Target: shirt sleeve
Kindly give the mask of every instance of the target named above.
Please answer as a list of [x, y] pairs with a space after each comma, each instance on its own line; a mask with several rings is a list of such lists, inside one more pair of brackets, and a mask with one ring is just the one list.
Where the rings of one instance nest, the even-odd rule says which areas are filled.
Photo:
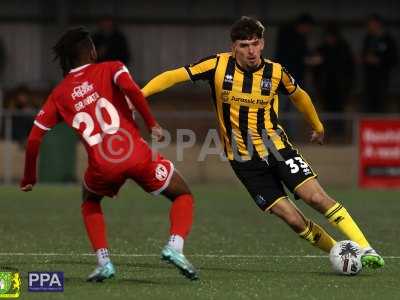
[[117, 84], [118, 78], [124, 73], [129, 75], [130, 76], [129, 70], [127, 68], [123, 63], [119, 61], [114, 61], [116, 62], [111, 62], [111, 73], [113, 78], [113, 82], [116, 86]]
[[158, 93], [175, 85], [176, 84], [190, 80], [189, 74], [184, 67], [180, 67], [180, 68], [164, 72], [158, 75], [152, 79], [143, 87], [142, 91], [145, 97], [148, 97], [154, 94]]
[[38, 127], [43, 130], [48, 131], [60, 122], [62, 121], [62, 119], [58, 112], [55, 102], [55, 99], [53, 94], [51, 94], [46, 101], [37, 115], [34, 121], [34, 125]]
[[292, 75], [285, 69], [287, 68], [282, 67], [282, 73], [280, 82], [278, 86], [278, 93], [286, 95], [290, 95], [294, 93], [296, 90], [298, 86], [297, 82], [296, 81]]
[[217, 55], [213, 55], [202, 59], [197, 62], [196, 63], [185, 66], [185, 68], [187, 71], [192, 81], [203, 80], [208, 80], [212, 79], [212, 75], [213, 75], [217, 65], [218, 57]]
[[324, 127], [319, 118], [316, 110], [309, 96], [304, 90], [299, 87], [289, 96], [289, 97], [294, 104], [300, 112], [304, 115], [306, 119], [313, 129], [314, 130], [318, 132], [324, 132]]
[[35, 185], [37, 178], [37, 157], [38, 159], [40, 145], [42, 141], [43, 136], [53, 127], [62, 120], [62, 119], [58, 112], [55, 102], [53, 92], [47, 99], [45, 103], [37, 115], [34, 121], [34, 125], [31, 130], [28, 138], [26, 148], [25, 155], [25, 159], [24, 176], [20, 184], [22, 188], [28, 184]]
[[114, 84], [120, 88], [129, 99], [128, 104], [129, 108], [131, 109], [135, 108], [141, 115], [146, 123], [149, 130], [156, 125], [156, 121], [144, 96], [139, 87], [136, 83], [132, 78], [128, 70], [125, 65], [120, 62], [115, 62], [112, 67], [112, 72]]

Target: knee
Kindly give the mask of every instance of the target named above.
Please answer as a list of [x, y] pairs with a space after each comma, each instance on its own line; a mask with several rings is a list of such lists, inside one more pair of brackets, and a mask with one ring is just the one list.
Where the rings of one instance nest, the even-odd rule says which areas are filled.
[[192, 209], [194, 206], [194, 199], [192, 195], [190, 194], [184, 194], [177, 197], [172, 200], [172, 205], [176, 207], [180, 206], [181, 207], [185, 207], [188, 209]]
[[194, 197], [191, 193], [190, 191], [182, 193], [181, 193], [177, 195], [172, 199], [170, 200], [172, 201], [176, 201], [178, 199], [183, 199], [180, 201], [190, 202], [194, 202]]
[[192, 198], [193, 200], [193, 196], [190, 190], [188, 189], [184, 189], [182, 190], [170, 190], [162, 192], [162, 196], [163, 195], [172, 202], [173, 202], [178, 198], [182, 197], [183, 198]]
[[101, 206], [100, 201], [93, 201], [89, 199], [87, 199], [83, 201], [81, 205], [81, 212], [84, 216], [87, 215], [95, 213], [102, 213], [102, 209]]
[[83, 186], [82, 191], [82, 203], [89, 202], [95, 202], [100, 203], [103, 198], [103, 196], [98, 195], [89, 191], [88, 189]]
[[310, 193], [310, 195], [309, 195], [303, 199], [306, 203], [314, 207], [316, 206], [320, 206], [324, 203], [329, 200], [329, 196], [326, 195], [326, 194], [319, 191], [317, 191]]
[[95, 194], [90, 194], [83, 197], [82, 198], [82, 204], [89, 203], [95, 203], [100, 204], [102, 200], [102, 197], [94, 195]]
[[172, 201], [176, 198], [183, 195], [187, 195], [192, 196], [192, 194], [188, 186], [182, 177], [175, 171], [170, 182], [168, 186], [162, 193], [165, 197]]

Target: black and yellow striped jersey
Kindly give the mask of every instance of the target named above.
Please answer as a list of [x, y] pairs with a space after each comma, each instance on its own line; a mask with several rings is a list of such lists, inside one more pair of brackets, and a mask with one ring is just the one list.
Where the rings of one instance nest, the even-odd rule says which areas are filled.
[[289, 95], [295, 92], [297, 88], [297, 83], [289, 73], [279, 64], [263, 58], [261, 65], [255, 70], [251, 72], [242, 69], [236, 62], [231, 53], [222, 53], [201, 60], [185, 67], [192, 81], [201, 80], [207, 80], [210, 84], [218, 121], [219, 129], [225, 152], [229, 160], [240, 158], [244, 160], [250, 159], [255, 155], [262, 158], [267, 156], [272, 147], [279, 150], [291, 145], [283, 129], [278, 122], [278, 109], [279, 101], [278, 94], [284, 94]]

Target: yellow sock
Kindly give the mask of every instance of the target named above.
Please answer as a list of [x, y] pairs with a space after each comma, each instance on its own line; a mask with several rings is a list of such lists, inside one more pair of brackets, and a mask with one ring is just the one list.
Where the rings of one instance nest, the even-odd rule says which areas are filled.
[[328, 220], [330, 224], [337, 228], [348, 238], [353, 241], [357, 243], [363, 248], [369, 247], [369, 244], [364, 235], [350, 215], [346, 209], [340, 203], [336, 203], [335, 205], [328, 210], [325, 214], [325, 216]]
[[313, 222], [310, 220], [307, 221], [307, 226], [305, 230], [299, 234], [300, 236], [301, 237], [310, 242], [312, 245], [317, 247], [325, 252], [329, 253], [331, 248], [333, 247], [336, 242], [324, 229], [317, 224]]

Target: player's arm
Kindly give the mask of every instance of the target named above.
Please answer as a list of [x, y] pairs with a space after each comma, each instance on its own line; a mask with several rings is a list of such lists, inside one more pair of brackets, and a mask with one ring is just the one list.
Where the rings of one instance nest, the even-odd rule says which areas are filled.
[[158, 93], [175, 85], [182, 82], [189, 81], [190, 77], [187, 70], [183, 67], [176, 69], [167, 71], [160, 74], [155, 77], [148, 82], [144, 87], [142, 91], [145, 97], [148, 97], [154, 94]]
[[319, 132], [323, 132], [324, 130], [323, 124], [321, 122], [319, 118], [315, 108], [308, 93], [299, 87], [297, 87], [296, 91], [292, 94], [289, 96], [291, 100], [299, 111], [304, 115], [307, 121], [311, 126], [314, 131]]
[[319, 118], [315, 108], [312, 102], [310, 97], [296, 82], [294, 78], [290, 75], [286, 69], [282, 68], [282, 74], [281, 81], [279, 85], [279, 91], [284, 94], [289, 95], [289, 97], [298, 110], [302, 113], [307, 121], [313, 129], [311, 140], [312, 142], [315, 141], [321, 144], [323, 143], [324, 133], [324, 128]]
[[136, 110], [140, 113], [144, 120], [150, 132], [154, 130], [152, 128], [159, 127], [149, 107], [148, 103], [139, 87], [133, 80], [129, 72], [125, 66], [121, 64], [119, 68], [115, 73], [114, 78], [114, 82], [125, 94], [129, 99], [133, 105]]
[[25, 159], [24, 174], [22, 179], [20, 185], [21, 190], [26, 192], [32, 190], [37, 181], [37, 161], [39, 153], [41, 143], [44, 136], [51, 128], [61, 121], [61, 119], [57, 113], [57, 109], [51, 95], [50, 95], [45, 104], [42, 108], [38, 114], [35, 119], [34, 124], [31, 130], [27, 141], [25, 153]]
[[210, 56], [199, 61], [193, 64], [164, 72], [158, 75], [152, 79], [146, 84], [142, 90], [143, 94], [147, 97], [165, 90], [179, 83], [191, 80], [191, 81], [204, 80], [209, 80], [214, 71], [216, 67], [217, 61], [217, 56]]
[[295, 92], [289, 96], [291, 100], [299, 111], [303, 114], [308, 122], [312, 126], [313, 132], [311, 138], [312, 143], [315, 141], [321, 144], [323, 143], [324, 135], [324, 128], [319, 118], [315, 108], [312, 102], [310, 97], [304, 90], [299, 87], [298, 86]]
[[21, 180], [20, 185], [21, 190], [26, 192], [32, 190], [37, 181], [37, 160], [39, 153], [40, 146], [43, 138], [46, 132], [35, 125], [34, 125], [31, 130], [28, 138], [26, 146], [25, 159], [25, 163], [23, 179]]

